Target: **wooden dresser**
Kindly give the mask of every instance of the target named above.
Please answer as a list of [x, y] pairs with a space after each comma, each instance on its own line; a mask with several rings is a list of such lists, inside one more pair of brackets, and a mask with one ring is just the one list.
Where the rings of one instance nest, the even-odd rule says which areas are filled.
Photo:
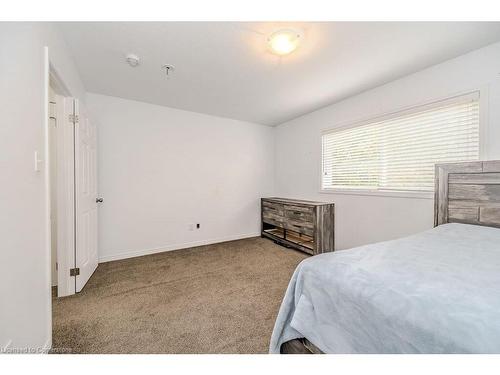
[[282, 245], [300, 250], [313, 255], [334, 251], [334, 204], [328, 203], [281, 198], [261, 198], [262, 236], [269, 238]]

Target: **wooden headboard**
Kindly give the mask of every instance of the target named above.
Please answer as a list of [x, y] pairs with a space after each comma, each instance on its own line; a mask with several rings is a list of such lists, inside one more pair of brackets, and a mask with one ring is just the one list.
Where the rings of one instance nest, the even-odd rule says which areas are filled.
[[435, 211], [434, 216], [435, 226], [442, 224], [455, 222], [488, 226], [500, 227], [500, 160], [498, 161], [485, 161], [445, 164], [436, 164], [435, 193]]

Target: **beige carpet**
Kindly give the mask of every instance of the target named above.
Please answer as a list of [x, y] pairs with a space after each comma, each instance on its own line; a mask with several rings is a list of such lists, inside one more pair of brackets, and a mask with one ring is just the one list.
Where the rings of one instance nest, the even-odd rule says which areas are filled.
[[289, 280], [297, 264], [307, 256], [302, 253], [281, 247], [266, 239], [254, 238], [157, 254], [100, 264], [82, 292], [74, 296], [53, 299], [53, 352], [90, 353], [266, 353], [275, 319]]

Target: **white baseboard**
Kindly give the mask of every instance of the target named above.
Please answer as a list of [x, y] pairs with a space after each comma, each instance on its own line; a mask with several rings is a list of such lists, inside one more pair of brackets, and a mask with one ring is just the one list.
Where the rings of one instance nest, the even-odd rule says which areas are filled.
[[129, 250], [121, 252], [118, 254], [99, 256], [99, 263], [101, 263], [118, 260], [153, 254], [163, 252], [183, 249], [187, 248], [207, 245], [242, 239], [260, 236], [260, 232], [254, 232], [256, 233], [243, 234], [213, 239], [197, 241], [193, 242], [170, 245], [154, 248], [145, 249], [137, 250]]

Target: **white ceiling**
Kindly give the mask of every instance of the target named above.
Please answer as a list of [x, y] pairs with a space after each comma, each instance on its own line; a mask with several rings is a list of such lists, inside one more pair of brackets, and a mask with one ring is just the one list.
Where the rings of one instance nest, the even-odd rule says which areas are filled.
[[[363, 91], [500, 40], [500, 23], [449, 22], [369, 23], [365, 22], [289, 23], [164, 22], [88, 22], [84, 23], [61, 23], [60, 27], [72, 52], [86, 88], [90, 92], [147, 102], [181, 109], [269, 125], [275, 125]], [[290, 55], [280, 58], [270, 53], [266, 45], [266, 35], [283, 27], [295, 27], [304, 31], [304, 39], [298, 49]], [[132, 68], [125, 63], [125, 55], [131, 52], [141, 57], [140, 67]], [[176, 67], [173, 77], [167, 79], [161, 69], [162, 64], [170, 64]]]

